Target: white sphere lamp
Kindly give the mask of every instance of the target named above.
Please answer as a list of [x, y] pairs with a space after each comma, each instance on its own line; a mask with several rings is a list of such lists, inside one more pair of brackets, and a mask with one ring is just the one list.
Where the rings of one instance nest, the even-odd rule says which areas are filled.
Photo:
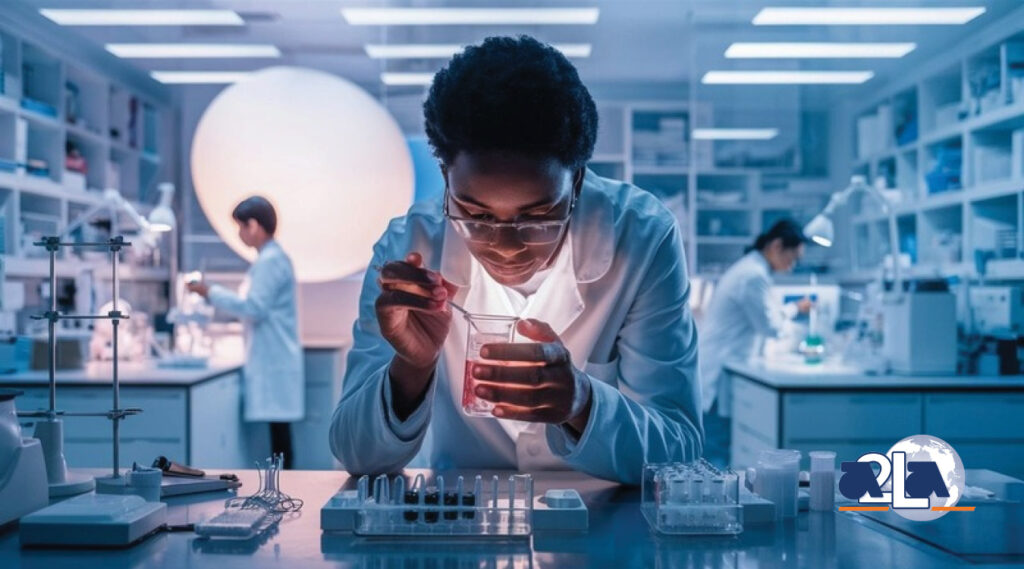
[[377, 100], [349, 81], [324, 72], [296, 67], [273, 67], [255, 73], [222, 91], [205, 111], [197, 127], [191, 149], [192, 180], [200, 206], [218, 235], [236, 252], [251, 261], [256, 255], [240, 241], [231, 213], [236, 204], [250, 195], [262, 195], [272, 202], [278, 214], [277, 239], [292, 258], [299, 282], [321, 282], [340, 278], [364, 269], [372, 255], [372, 247], [392, 218], [404, 214], [413, 198], [414, 180], [412, 160], [403, 134], [392, 116]]

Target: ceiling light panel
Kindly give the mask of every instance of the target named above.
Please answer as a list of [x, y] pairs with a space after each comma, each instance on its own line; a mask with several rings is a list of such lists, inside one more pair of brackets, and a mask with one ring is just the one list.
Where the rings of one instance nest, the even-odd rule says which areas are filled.
[[791, 85], [812, 84], [858, 84], [866, 82], [875, 75], [870, 71], [709, 71], [702, 78], [703, 84], [787, 84]]
[[987, 10], [983, 7], [945, 7], [923, 8], [883, 7], [765, 7], [751, 20], [754, 25], [796, 26], [801, 25], [952, 25], [965, 24], [981, 15]]
[[911, 42], [899, 43], [849, 43], [827, 42], [783, 42], [761, 43], [738, 42], [729, 46], [724, 54], [728, 58], [797, 58], [820, 59], [869, 58], [899, 58], [905, 56], [916, 48], [916, 44]]
[[162, 44], [132, 43], [106, 44], [107, 50], [119, 57], [130, 59], [175, 59], [234, 58], [281, 58], [281, 52], [276, 46], [267, 44], [184, 44], [178, 43]]
[[39, 13], [58, 24], [68, 26], [201, 26], [206, 25], [229, 26], [238, 26], [245, 25], [244, 21], [236, 12], [228, 10], [176, 10], [156, 9], [134, 10], [104, 9], [41, 9]]
[[346, 21], [351, 25], [588, 25], [595, 24], [599, 17], [599, 8], [343, 8], [341, 12]]

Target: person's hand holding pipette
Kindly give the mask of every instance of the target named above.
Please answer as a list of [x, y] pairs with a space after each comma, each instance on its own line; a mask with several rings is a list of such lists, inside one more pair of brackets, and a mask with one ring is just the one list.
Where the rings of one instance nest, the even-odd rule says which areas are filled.
[[447, 281], [437, 272], [424, 268], [421, 254], [412, 252], [402, 261], [390, 261], [381, 267], [378, 282], [382, 290], [374, 306], [382, 335], [396, 351], [390, 367], [394, 412], [403, 419], [416, 408], [426, 392], [451, 325], [452, 313], [446, 301], [457, 293], [457, 287]]

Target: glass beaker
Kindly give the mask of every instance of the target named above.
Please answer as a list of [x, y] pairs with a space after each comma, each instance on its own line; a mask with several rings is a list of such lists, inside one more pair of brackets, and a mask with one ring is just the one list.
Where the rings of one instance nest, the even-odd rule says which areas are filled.
[[480, 314], [466, 314], [465, 318], [468, 325], [462, 406], [464, 413], [470, 416], [491, 416], [494, 406], [492, 402], [477, 397], [475, 390], [476, 383], [472, 376], [472, 367], [474, 363], [484, 363], [502, 365], [508, 365], [503, 361], [486, 360], [480, 357], [480, 350], [485, 344], [494, 343], [510, 343], [514, 341], [518, 317]]

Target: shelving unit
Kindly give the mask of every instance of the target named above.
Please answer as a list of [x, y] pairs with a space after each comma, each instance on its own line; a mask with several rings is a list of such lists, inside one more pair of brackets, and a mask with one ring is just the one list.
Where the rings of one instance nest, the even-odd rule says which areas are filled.
[[[689, 134], [693, 127], [714, 127], [712, 105], [701, 102], [693, 109], [686, 103], [631, 102], [618, 104], [598, 104], [600, 129], [594, 156], [588, 166], [599, 175], [629, 182], [659, 197], [676, 216], [682, 231], [690, 270], [693, 274], [712, 277], [718, 275], [739, 258], [761, 230], [783, 216], [796, 217], [799, 222], [806, 222], [825, 205], [829, 190], [828, 184], [821, 181], [798, 188], [791, 187], [787, 174], [794, 173], [784, 169], [768, 175], [763, 168], [721, 167], [712, 141], [691, 141]], [[736, 160], [731, 154], [726, 160]]]
[[[975, 278], [984, 262], [997, 265], [996, 278], [1024, 279], [1024, 237], [1021, 214], [1024, 198], [1024, 22], [1016, 22], [1014, 28], [1000, 35], [980, 34], [981, 40], [968, 44], [977, 47], [958, 59], [943, 54], [932, 63], [919, 66], [923, 71], [891, 88], [852, 117], [855, 140], [851, 173], [885, 179], [887, 187], [898, 190], [904, 199], [895, 207], [900, 227], [900, 248], [919, 264], [916, 273]], [[889, 248], [884, 218], [867, 202], [853, 216], [853, 275], [877, 271]], [[918, 122], [921, 136], [909, 136], [907, 124]]]
[[[103, 76], [84, 58], [80, 59], [59, 48], [48, 49], [49, 44], [33, 40], [33, 29], [0, 24], [2, 50], [0, 81], [0, 249], [7, 276], [28, 278], [46, 276], [49, 267], [33, 258], [39, 249], [29, 244], [43, 235], [60, 233], [78, 215], [99, 202], [102, 189], [115, 187], [141, 212], [148, 213], [157, 181], [174, 178], [171, 162], [165, 159], [162, 126], [169, 109], [116, 78]], [[132, 279], [169, 280], [170, 244], [162, 240], [159, 265], [126, 271]], [[71, 277], [90, 264], [78, 251], [61, 251], [58, 274]], [[91, 241], [104, 229], [90, 226], [71, 237]], [[131, 230], [133, 224], [126, 218], [118, 218], [119, 227]]]

